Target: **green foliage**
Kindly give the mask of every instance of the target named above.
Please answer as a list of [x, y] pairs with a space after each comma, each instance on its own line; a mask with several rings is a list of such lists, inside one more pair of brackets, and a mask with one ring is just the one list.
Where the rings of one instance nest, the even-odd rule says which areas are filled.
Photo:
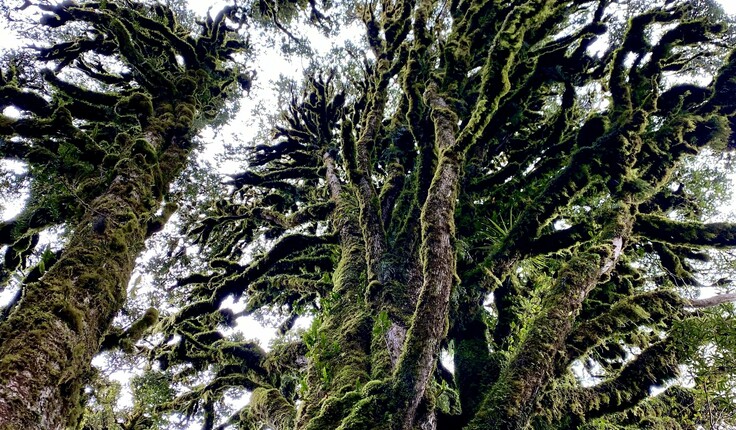
[[113, 429], [117, 427], [118, 421], [118, 413], [116, 413], [116, 405], [121, 393], [121, 386], [118, 382], [110, 381], [99, 374], [93, 380], [90, 389], [90, 398], [87, 402], [88, 406], [79, 424], [79, 429], [86, 430], [96, 430]]
[[388, 312], [382, 310], [377, 316], [374, 323], [373, 332], [373, 336], [380, 337], [384, 336], [390, 328], [391, 324], [389, 317]]
[[129, 383], [133, 398], [133, 408], [129, 419], [134, 426], [133, 428], [141, 428], [160, 429], [167, 428], [168, 420], [161, 414], [160, 409], [173, 399], [175, 394], [170, 376], [165, 373], [149, 369], [140, 375], [133, 376]]

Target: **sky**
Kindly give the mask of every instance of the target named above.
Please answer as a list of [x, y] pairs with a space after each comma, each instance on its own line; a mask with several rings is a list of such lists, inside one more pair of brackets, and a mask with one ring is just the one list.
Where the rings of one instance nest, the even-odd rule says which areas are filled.
[[726, 12], [730, 14], [736, 14], [736, 0], [718, 0], [718, 1]]

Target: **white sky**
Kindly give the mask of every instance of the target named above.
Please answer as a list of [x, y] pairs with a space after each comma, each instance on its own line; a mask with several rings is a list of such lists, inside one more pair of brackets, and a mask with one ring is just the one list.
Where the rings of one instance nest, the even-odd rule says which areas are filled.
[[736, 14], [736, 0], [718, 0], [718, 1], [726, 12], [730, 14]]

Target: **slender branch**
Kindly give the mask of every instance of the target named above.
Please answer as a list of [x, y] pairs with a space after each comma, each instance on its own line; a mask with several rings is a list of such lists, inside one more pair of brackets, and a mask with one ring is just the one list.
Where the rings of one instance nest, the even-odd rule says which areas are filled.
[[686, 306], [697, 309], [701, 309], [706, 308], [717, 306], [722, 304], [736, 302], [736, 293], [728, 293], [726, 294], [721, 294], [715, 295], [711, 297], [699, 299], [694, 299], [687, 301]]

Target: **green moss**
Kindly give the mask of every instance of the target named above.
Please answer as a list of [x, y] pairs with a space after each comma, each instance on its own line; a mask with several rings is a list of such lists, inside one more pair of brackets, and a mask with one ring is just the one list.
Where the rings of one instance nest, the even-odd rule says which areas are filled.
[[92, 196], [97, 195], [103, 191], [107, 185], [106, 181], [105, 181], [100, 178], [90, 178], [82, 181], [79, 185], [76, 190], [76, 194], [79, 196]]
[[0, 130], [2, 130], [10, 126], [17, 121], [17, 119], [9, 117], [3, 114], [0, 114]]
[[258, 387], [252, 393], [250, 399], [250, 408], [251, 412], [270, 427], [278, 429], [287, 429], [292, 427], [295, 419], [295, 411], [293, 405], [289, 404], [277, 389]]
[[85, 273], [78, 278], [76, 285], [83, 289], [95, 291], [96, 290], [106, 283], [104, 278], [97, 274], [91, 273]]
[[392, 419], [392, 415], [388, 415], [388, 411], [393, 410], [392, 405], [394, 401], [394, 390], [391, 380], [374, 380], [366, 383], [361, 392], [362, 399], [355, 403], [349, 414], [345, 417], [337, 428], [337, 430], [386, 430], [399, 428], [399, 423]]
[[71, 329], [77, 333], [82, 333], [85, 322], [85, 315], [83, 311], [67, 301], [64, 301], [53, 306], [52, 309], [53, 313], [69, 326]]
[[125, 149], [129, 146], [132, 141], [132, 137], [127, 133], [119, 133], [115, 136], [114, 143], [117, 147], [121, 149]]
[[356, 143], [354, 135], [354, 126], [350, 120], [345, 120], [342, 125], [341, 130], [343, 159], [345, 163], [345, 168], [354, 184], [356, 182], [355, 178], [356, 178], [358, 168], [357, 161], [357, 152]]
[[137, 340], [141, 338], [144, 332], [153, 326], [157, 322], [159, 317], [159, 313], [157, 309], [153, 308], [149, 308], [140, 319], [134, 322], [128, 330], [126, 330], [125, 334], [128, 338]]
[[304, 430], [319, 430], [333, 428], [346, 416], [350, 413], [351, 408], [362, 398], [358, 391], [350, 391], [341, 396], [335, 395], [327, 398], [322, 404], [318, 414], [312, 419], [309, 422]]
[[121, 98], [115, 106], [115, 112], [118, 114], [123, 116], [128, 115], [133, 115], [138, 117], [147, 118], [152, 116], [154, 111], [151, 96], [145, 93], [137, 92], [129, 96]]
[[72, 125], [73, 118], [71, 112], [66, 108], [60, 106], [53, 114], [52, 121], [54, 125], [62, 127], [67, 127]]
[[152, 165], [156, 163], [158, 159], [158, 155], [156, 150], [147, 139], [139, 138], [134, 141], [131, 151], [132, 155], [138, 154], [142, 155], [148, 165]]
[[115, 232], [110, 239], [109, 245], [111, 250], [115, 252], [124, 252], [128, 249], [128, 245], [125, 232]]
[[731, 133], [731, 128], [729, 120], [725, 116], [717, 115], [713, 115], [705, 121], [697, 126], [695, 130], [699, 146], [707, 146], [716, 151], [724, 151], [728, 146]]
[[120, 160], [120, 156], [117, 154], [108, 154], [106, 155], [105, 155], [101, 163], [103, 168], [108, 169], [112, 169]]
[[188, 95], [194, 93], [197, 88], [197, 81], [191, 77], [187, 76], [184, 76], [177, 80], [176, 85], [177, 90], [179, 93]]
[[177, 104], [175, 108], [175, 123], [174, 127], [180, 130], [189, 130], [192, 126], [196, 113], [196, 109], [193, 103], [188, 103], [186, 102]]

